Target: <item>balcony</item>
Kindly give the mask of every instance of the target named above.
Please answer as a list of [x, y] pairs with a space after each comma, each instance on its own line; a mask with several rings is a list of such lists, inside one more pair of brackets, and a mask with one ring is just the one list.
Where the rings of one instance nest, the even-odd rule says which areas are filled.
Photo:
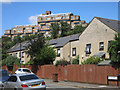
[[11, 34], [11, 30], [5, 30], [5, 34], [4, 32], [5, 35], [10, 35]]
[[16, 30], [16, 34], [23, 34], [24, 33], [23, 30]]
[[74, 21], [79, 20], [80, 20], [80, 16], [74, 15], [76, 16], [71, 16], [71, 20], [74, 20], [72, 21], [76, 20]]
[[33, 30], [29, 29], [30, 30], [25, 30], [25, 33], [28, 34], [32, 34], [33, 32]]

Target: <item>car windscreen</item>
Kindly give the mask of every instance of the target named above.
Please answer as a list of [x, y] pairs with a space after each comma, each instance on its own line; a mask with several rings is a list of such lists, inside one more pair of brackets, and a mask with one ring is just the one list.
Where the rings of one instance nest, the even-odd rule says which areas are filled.
[[23, 81], [36, 79], [40, 79], [36, 76], [34, 75], [26, 75], [22, 76], [19, 76], [20, 80]]
[[30, 73], [30, 70], [26, 69], [23, 69], [23, 72], [27, 72]]

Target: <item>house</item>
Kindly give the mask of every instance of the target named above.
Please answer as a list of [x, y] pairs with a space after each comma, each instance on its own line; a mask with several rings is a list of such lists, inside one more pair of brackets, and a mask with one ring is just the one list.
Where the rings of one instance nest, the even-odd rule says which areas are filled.
[[108, 19], [98, 17], [94, 17], [91, 22], [90, 22], [88, 26], [82, 34], [80, 35], [79, 40], [79, 63], [80, 63], [84, 60], [85, 60], [91, 56], [96, 56], [105, 58], [109, 58], [109, 54], [107, 52], [109, 44], [110, 46], [110, 41], [113, 40], [116, 33], [120, 32], [120, 26], [119, 28], [120, 22], [120, 21]]
[[[78, 42], [79, 38], [80, 34], [76, 34], [68, 36], [55, 39], [45, 42], [50, 45], [52, 46], [50, 47], [55, 47], [55, 50], [57, 54], [57, 56], [54, 62], [55, 64], [56, 60], [60, 60], [64, 59], [68, 61], [70, 61], [71, 51], [71, 47], [72, 47], [76, 48], [74, 46], [74, 44], [78, 43], [77, 40]], [[28, 62], [30, 60], [30, 56], [28, 56], [27, 52], [26, 54], [27, 49], [26, 51], [26, 46], [28, 46], [30, 44], [29, 41], [25, 41], [21, 43], [18, 43], [8, 50], [7, 53], [13, 56], [15, 56], [21, 59], [22, 63], [24, 63], [24, 64]], [[76, 56], [76, 53], [79, 54], [76, 52], [78, 52], [75, 48], [74, 52], [75, 54], [72, 56]], [[74, 41], [75, 42], [76, 40], [76, 43], [73, 44], [72, 42]]]

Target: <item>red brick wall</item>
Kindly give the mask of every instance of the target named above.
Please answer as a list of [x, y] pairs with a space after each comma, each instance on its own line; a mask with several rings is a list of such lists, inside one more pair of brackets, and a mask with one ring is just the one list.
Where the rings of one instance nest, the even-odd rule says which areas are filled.
[[[57, 67], [53, 65], [36, 66], [28, 65], [23, 66], [25, 65], [21, 66], [22, 67], [28, 68], [32, 70], [33, 72], [37, 71], [36, 72], [35, 74], [41, 78], [52, 78], [52, 74], [54, 73], [58, 73], [58, 79], [64, 81], [68, 81], [83, 82], [90, 83], [103, 84], [107, 84], [107, 76], [116, 76], [120, 73], [120, 69], [119, 68], [115, 68], [111, 66], [104, 66], [88, 65], [69, 65], [62, 67], [64, 66], [57, 66]], [[13, 69], [14, 71], [13, 72], [17, 70], [17, 68], [21, 67], [19, 66], [14, 66]], [[116, 82], [109, 82], [112, 84], [116, 84]], [[4, 67], [3, 65], [3, 68], [8, 70], [5, 65]]]

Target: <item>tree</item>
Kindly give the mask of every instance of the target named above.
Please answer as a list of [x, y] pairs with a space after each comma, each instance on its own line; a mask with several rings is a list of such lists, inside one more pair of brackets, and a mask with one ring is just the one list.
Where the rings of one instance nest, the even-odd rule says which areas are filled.
[[61, 35], [59, 36], [63, 37], [68, 35], [67, 32], [70, 31], [71, 31], [71, 26], [66, 22], [61, 22], [60, 25], [61, 23], [61, 28], [60, 26], [61, 31]]
[[31, 39], [30, 42], [30, 43], [27, 48], [28, 51], [27, 52], [30, 57], [32, 62], [33, 62], [33, 64], [37, 65], [50, 64], [52, 61], [53, 63], [54, 57], [55, 59], [56, 54], [54, 50], [54, 49], [47, 45], [46, 45], [43, 35], [37, 35], [39, 36], [35, 39]]
[[82, 33], [85, 29], [87, 27], [82, 27], [82, 25], [76, 25], [73, 30], [73, 34]]
[[51, 26], [50, 27], [52, 31], [51, 34], [53, 39], [56, 39], [58, 37], [59, 31], [59, 24], [57, 23], [51, 23]]
[[7, 58], [8, 54], [7, 55], [7, 50], [13, 46], [14, 45], [16, 44], [10, 39], [12, 38], [9, 37], [2, 37], [2, 60], [6, 58]]
[[16, 56], [12, 56], [10, 55], [5, 59], [3, 60], [2, 65], [5, 65], [9, 67], [9, 66], [18, 65], [20, 62], [20, 58], [19, 60]]
[[42, 48], [41, 47], [40, 53], [36, 56], [36, 60], [40, 62], [36, 62], [40, 65], [49, 64], [53, 64], [54, 59], [55, 61], [56, 53], [53, 47], [48, 47], [50, 46], [46, 45]]
[[108, 48], [108, 52], [110, 56], [111, 61], [116, 63], [120, 62], [120, 33], [116, 34], [115, 35], [114, 40], [112, 40], [111, 39], [110, 44]]

